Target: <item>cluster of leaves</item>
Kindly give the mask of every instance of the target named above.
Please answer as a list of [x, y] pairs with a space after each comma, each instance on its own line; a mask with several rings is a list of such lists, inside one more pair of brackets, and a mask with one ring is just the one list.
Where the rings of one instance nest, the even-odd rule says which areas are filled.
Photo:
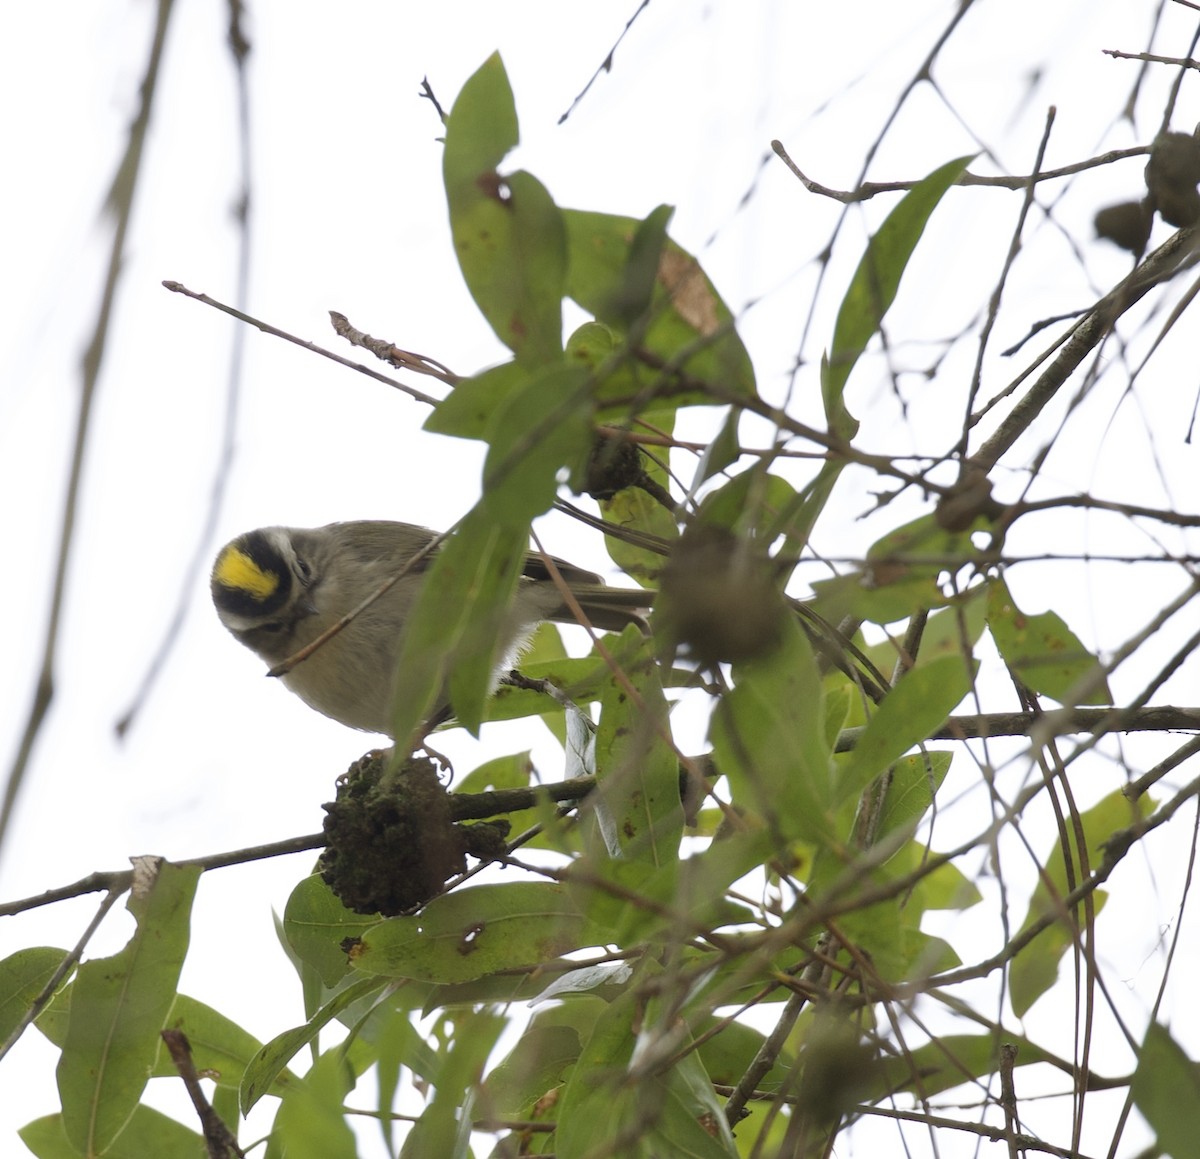
[[[306, 1021], [263, 1045], [215, 1011], [176, 991], [198, 871], [161, 865], [129, 902], [138, 930], [119, 955], [84, 963], [37, 1020], [60, 1050], [61, 1114], [29, 1124], [21, 1136], [36, 1156], [194, 1156], [219, 1145], [141, 1103], [147, 1079], [177, 1074], [158, 1037], [165, 1027], [185, 1032], [197, 1072], [216, 1081], [215, 1114], [231, 1125], [266, 1095], [280, 1100], [265, 1155], [354, 1156], [344, 1100], [362, 1074], [374, 1073], [382, 1135], [395, 1153], [394, 1100], [406, 1070], [423, 1099], [399, 1147], [404, 1156], [468, 1154], [473, 1131], [499, 1134], [494, 1153], [581, 1156], [821, 1154], [848, 1120], [876, 1105], [927, 1098], [998, 1071], [1003, 1046], [1019, 1045], [1019, 1064], [1070, 1065], [976, 1013], [973, 1032], [911, 1045], [898, 1004], [997, 967], [965, 968], [950, 944], [922, 929], [928, 914], [974, 907], [981, 895], [954, 862], [988, 835], [936, 855], [917, 835], [953, 762], [953, 746], [928, 745], [973, 689], [976, 650], [986, 633], [1026, 692], [1067, 706], [1109, 703], [1102, 669], [1057, 614], [1022, 612], [995, 564], [1006, 514], [986, 499], [963, 509], [943, 505], [877, 542], [860, 568], [825, 584], [802, 606], [783, 593], [841, 472], [859, 454], [843, 388], [891, 304], [928, 219], [968, 162], [951, 160], [907, 192], [872, 239], [845, 294], [820, 376], [826, 427], [812, 431], [762, 401], [730, 311], [696, 261], [668, 238], [666, 207], [641, 220], [559, 207], [531, 173], [499, 171], [519, 132], [502, 62], [493, 57], [468, 81], [447, 120], [444, 177], [456, 251], [468, 287], [513, 358], [460, 383], [431, 416], [427, 429], [487, 443], [482, 496], [433, 563], [405, 648], [395, 736], [416, 738], [445, 686], [460, 722], [473, 729], [490, 716], [541, 715], [563, 740], [568, 774], [591, 774], [596, 788], [569, 809], [542, 802], [508, 818], [543, 867], [519, 877], [451, 889], [414, 914], [385, 919], [348, 910], [316, 874], [296, 886], [279, 932], [305, 987]], [[664, 582], [650, 635], [631, 627], [570, 660], [553, 632], [542, 631], [521, 669], [561, 689], [554, 703], [525, 688], [491, 696], [497, 637], [524, 563], [531, 521], [594, 474], [598, 442], [638, 446], [640, 480], [601, 499], [614, 560], [635, 578]], [[1150, 805], [1116, 795], [1079, 814], [1061, 847], [1048, 852], [1023, 925], [1006, 949], [1012, 1009], [1020, 1016], [1050, 987], [1112, 860], [1112, 837], [1140, 823]], [[738, 419], [750, 411], [826, 451], [823, 465], [802, 488], [738, 445]], [[673, 484], [663, 457], [679, 411], [724, 406], [728, 416], [673, 511], [660, 498]], [[39, 947], [0, 962], [0, 1038], [51, 979], [65, 951]], [[673, 690], [691, 684], [711, 695], [710, 756], [702, 763], [680, 752], [672, 735]], [[463, 780], [460, 794], [528, 786], [533, 772], [525, 753], [493, 760]], [[1187, 1072], [1186, 1058], [1153, 1026], [1143, 1056], [1159, 1075]], [[1169, 1118], [1147, 1070], [1132, 1080], [1133, 1096], [1156, 1124]], [[509, 1051], [488, 1066], [516, 1001], [536, 1008]], [[902, 622], [905, 636], [868, 646], [858, 627]], [[574, 300], [590, 318], [563, 342], [563, 299]], [[336, 1019], [350, 1033], [322, 1050], [319, 1033]], [[683, 808], [689, 787], [707, 794], [698, 813]], [[314, 1062], [300, 1078], [289, 1066], [308, 1047]], [[571, 705], [599, 705], [594, 724]]]

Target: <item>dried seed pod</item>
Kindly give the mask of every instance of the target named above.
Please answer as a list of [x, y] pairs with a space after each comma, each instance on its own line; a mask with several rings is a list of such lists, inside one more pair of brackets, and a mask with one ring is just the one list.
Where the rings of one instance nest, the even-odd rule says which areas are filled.
[[660, 593], [656, 603], [656, 628], [673, 647], [680, 647], [691, 657], [704, 665], [750, 660], [768, 653], [778, 644], [787, 608], [775, 567], [765, 552], [726, 529], [698, 523], [688, 530], [677, 543], [661, 576]]

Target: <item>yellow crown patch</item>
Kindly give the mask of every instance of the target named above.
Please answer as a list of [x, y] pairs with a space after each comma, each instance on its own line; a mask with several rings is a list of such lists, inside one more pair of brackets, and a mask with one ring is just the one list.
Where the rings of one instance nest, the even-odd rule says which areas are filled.
[[215, 581], [225, 587], [242, 591], [258, 600], [266, 600], [279, 588], [280, 578], [277, 573], [263, 569], [248, 555], [235, 546], [231, 546], [222, 552], [213, 568], [213, 577]]

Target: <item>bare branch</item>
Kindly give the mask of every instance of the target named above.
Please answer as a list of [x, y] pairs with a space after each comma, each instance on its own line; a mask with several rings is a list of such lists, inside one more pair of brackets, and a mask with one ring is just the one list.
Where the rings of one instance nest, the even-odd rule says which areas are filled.
[[416, 389], [380, 373], [359, 363], [355, 363], [312, 342], [301, 339], [207, 295], [193, 291], [177, 281], [165, 280], [161, 284], [172, 292], [179, 293], [210, 306], [255, 327], [265, 333], [292, 343], [355, 371], [373, 378], [407, 394], [414, 399], [434, 407], [439, 400]]

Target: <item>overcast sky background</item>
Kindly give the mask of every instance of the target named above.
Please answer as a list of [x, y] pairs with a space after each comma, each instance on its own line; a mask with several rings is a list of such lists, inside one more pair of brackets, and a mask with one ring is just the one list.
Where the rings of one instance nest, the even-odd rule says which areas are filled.
[[[956, 5], [940, 0], [834, 5], [653, 0], [566, 124], [557, 123], [614, 43], [637, 3], [364, 3], [251, 5], [249, 10], [253, 170], [251, 314], [362, 361], [329, 331], [327, 310], [344, 311], [356, 326], [469, 373], [505, 356], [465, 291], [451, 250], [440, 178], [440, 123], [417, 89], [425, 76], [447, 109], [467, 76], [499, 48], [515, 92], [523, 142], [504, 167], [532, 170], [562, 205], [643, 216], [662, 201], [677, 206], [671, 234], [698, 257], [737, 314], [765, 396], [782, 399], [837, 206], [808, 194], [768, 151], [777, 136], [813, 178], [840, 189], [853, 185], [865, 151]], [[147, 852], [182, 858], [317, 831], [334, 778], [371, 741], [307, 710], [226, 635], [210, 611], [205, 574], [186, 593], [188, 619], [165, 671], [123, 742], [113, 735], [172, 616], [212, 489], [225, 413], [232, 320], [160, 287], [166, 278], [232, 302], [236, 285], [237, 121], [223, 5], [177, 0], [89, 445], [51, 709], [0, 865], [0, 898], [29, 895]], [[0, 249], [6, 276], [0, 294], [0, 492], [5, 498], [3, 753], [15, 752], [40, 655], [79, 388], [78, 363], [93, 321], [110, 236], [100, 208], [136, 104], [154, 12], [147, 3], [12, 6], [0, 51], [1, 146], [7, 165]], [[1101, 49], [1143, 50], [1156, 4], [1123, 0], [979, 0], [935, 68], [945, 102], [927, 85], [908, 103], [870, 171], [872, 180], [914, 178], [985, 143], [997, 157], [989, 171], [1028, 172], [1051, 104], [1059, 110], [1046, 167], [1151, 140], [1170, 77], [1152, 71], [1134, 126], [1118, 118], [1138, 66], [1101, 55]], [[477, 448], [420, 432], [427, 410], [386, 386], [248, 330], [234, 464], [214, 543], [254, 526], [381, 516], [446, 527], [478, 494]], [[1111, 384], [1083, 409], [1047, 466], [1048, 494], [1079, 490], [1195, 510], [1196, 454], [1182, 439], [1195, 391], [1195, 343], [1181, 326], [1131, 399]], [[266, 1039], [302, 1019], [299, 993], [267, 988], [285, 967], [269, 921], [312, 860], [306, 855], [206, 875], [199, 889], [193, 947], [181, 984]], [[1142, 162], [1134, 159], [1074, 183], [1046, 219], [1030, 219], [1039, 259], [1015, 271], [995, 350], [1018, 340], [1036, 320], [1086, 305], [1129, 270], [1128, 256], [1089, 238], [1096, 208], [1139, 193]], [[953, 190], [936, 217], [892, 317], [897, 331], [939, 340], [961, 328], [986, 302], [1020, 205], [1017, 193]], [[896, 452], [951, 444], [962, 395], [915, 391], [902, 413], [884, 377], [852, 380], [849, 406], [864, 419], [864, 446]], [[1115, 647], [1182, 584], [1166, 567], [1139, 570], [1136, 601], [1098, 596], [1130, 582], [1128, 570], [1089, 572], [1070, 608], [1072, 626], [1094, 647]], [[0, 1069], [6, 1093], [20, 1071], [30, 1095], [0, 1104], [0, 1137], [57, 1106], [51, 1050], [32, 1032]], [[72, 945], [97, 904], [91, 897], [0, 922], [0, 958], [25, 945]], [[806, 356], [817, 357], [866, 232], [895, 202], [884, 197], [850, 214]], [[820, 547], [829, 555], [853, 556], [901, 518], [897, 510], [857, 523], [870, 497], [852, 488], [838, 495]], [[1043, 550], [1112, 550], [1129, 527], [1076, 515], [1042, 524]], [[548, 519], [542, 539], [556, 553], [609, 573], [599, 540], [561, 519]], [[495, 729], [479, 744], [453, 735], [441, 743], [463, 775], [488, 753], [525, 747], [529, 733]], [[1157, 51], [1185, 52], [1194, 15], [1171, 5]], [[1166, 925], [1179, 899], [1159, 867], [1140, 870]], [[1161, 694], [1162, 703], [1199, 701], [1194, 660]], [[92, 956], [119, 949], [131, 926], [114, 913], [90, 947]], [[974, 346], [961, 343], [936, 382], [969, 375]], [[1200, 116], [1193, 86], [1185, 85], [1175, 127], [1189, 130]], [[1114, 685], [1127, 696], [1154, 670], [1136, 663]], [[812, 368], [798, 382], [802, 409], [819, 407]], [[1130, 945], [1130, 990], [1154, 944]], [[1069, 588], [1034, 588], [1029, 600], [1038, 612]], [[1047, 567], [1036, 583], [1080, 583]], [[1177, 835], [1157, 844], [1169, 870]], [[1132, 535], [1123, 549], [1148, 552], [1150, 541]], [[995, 366], [994, 390], [1014, 368]]]

